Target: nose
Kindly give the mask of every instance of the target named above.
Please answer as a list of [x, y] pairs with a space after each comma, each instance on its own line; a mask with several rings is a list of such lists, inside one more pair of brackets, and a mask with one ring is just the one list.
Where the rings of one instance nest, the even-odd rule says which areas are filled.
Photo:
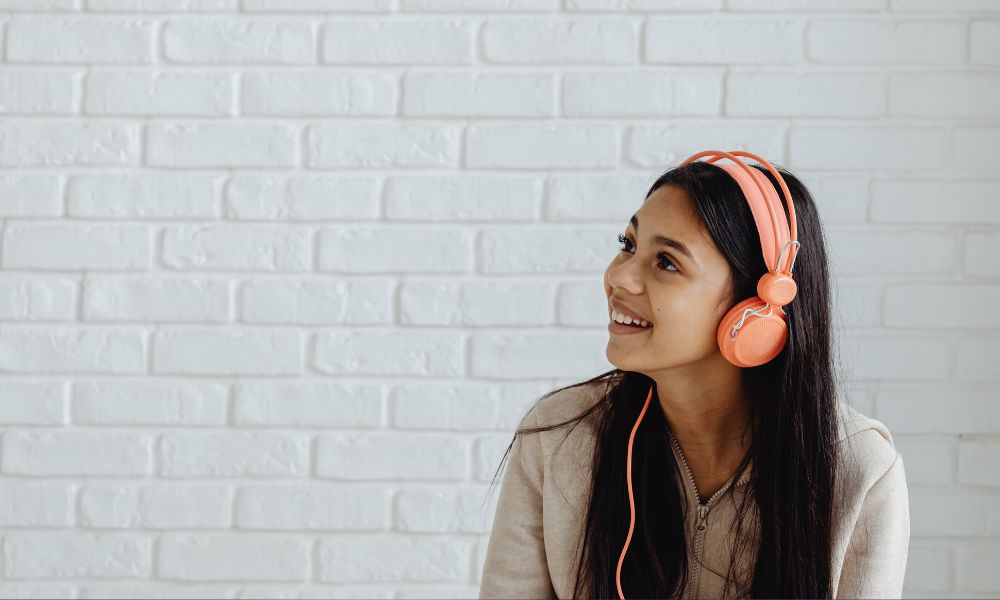
[[605, 276], [606, 281], [610, 290], [621, 288], [626, 290], [633, 295], [638, 295], [641, 291], [641, 278], [638, 271], [636, 261], [631, 258], [612, 262], [606, 271]]

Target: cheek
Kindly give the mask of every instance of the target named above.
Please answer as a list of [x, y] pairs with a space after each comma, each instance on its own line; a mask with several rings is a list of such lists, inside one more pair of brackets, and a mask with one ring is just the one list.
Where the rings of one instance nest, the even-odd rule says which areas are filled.
[[[717, 309], [710, 303], [704, 301], [705, 295], [695, 290], [688, 291], [675, 291], [661, 296], [654, 304], [652, 317], [656, 324], [667, 325], [676, 334], [683, 334], [688, 331], [691, 335], [700, 335], [720, 322], [724, 311], [716, 315]], [[668, 329], [664, 327], [661, 331]]]

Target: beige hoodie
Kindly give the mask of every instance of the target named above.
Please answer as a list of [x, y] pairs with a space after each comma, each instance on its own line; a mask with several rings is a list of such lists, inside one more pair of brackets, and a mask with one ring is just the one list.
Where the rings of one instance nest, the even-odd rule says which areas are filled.
[[[596, 413], [583, 420], [569, 433], [570, 426], [518, 437], [508, 457], [482, 572], [479, 598], [571, 598], [589, 490]], [[909, 505], [903, 462], [885, 425], [838, 401], [844, 477], [838, 486], [834, 512], [833, 593], [835, 598], [901, 598], [909, 539]], [[682, 598], [720, 598], [734, 543], [729, 536], [739, 501], [746, 492], [749, 468], [735, 485], [735, 501], [720, 498], [732, 479], [705, 503], [700, 502], [680, 447], [670, 433], [671, 446], [685, 476], [683, 485], [690, 507], [687, 524], [688, 560], [692, 570]], [[524, 422], [526, 428], [560, 423], [576, 415], [595, 403], [606, 389], [603, 382], [560, 391], [539, 402]], [[737, 571], [749, 571], [749, 556], [737, 556]], [[754, 506], [744, 527], [753, 527]], [[700, 516], [704, 518], [702, 531], [696, 528]], [[621, 549], [614, 548], [615, 562]]]

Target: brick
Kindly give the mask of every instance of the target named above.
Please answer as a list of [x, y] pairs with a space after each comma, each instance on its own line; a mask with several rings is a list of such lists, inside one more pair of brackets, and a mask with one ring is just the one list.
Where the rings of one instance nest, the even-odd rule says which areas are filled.
[[170, 598], [182, 598], [187, 596], [208, 595], [216, 596], [237, 595], [238, 591], [248, 588], [242, 584], [230, 583], [215, 584], [203, 582], [191, 583], [150, 580], [138, 582], [119, 582], [108, 580], [81, 585], [73, 589], [78, 589], [80, 594], [89, 597], [98, 598], [133, 597], [146, 595]]
[[157, 575], [166, 579], [196, 581], [276, 581], [299, 582], [308, 578], [310, 569], [312, 540], [296, 535], [264, 535], [247, 532], [233, 533], [226, 532], [206, 534], [169, 533], [160, 538], [157, 568]]
[[906, 466], [906, 477], [908, 484], [929, 485], [950, 485], [954, 483], [957, 460], [954, 441], [947, 439], [926, 439], [899, 434], [893, 436], [895, 445], [902, 457]]
[[422, 377], [457, 377], [463, 373], [463, 339], [460, 333], [414, 330], [372, 331], [359, 329], [351, 332], [326, 332], [317, 334], [312, 366], [320, 372], [333, 375], [400, 375]]
[[459, 163], [459, 145], [461, 129], [456, 125], [398, 122], [375, 123], [361, 122], [343, 122], [311, 126], [306, 130], [307, 166], [315, 168], [336, 168], [349, 167], [372, 168], [457, 167]]
[[411, 221], [534, 221], [538, 218], [543, 192], [543, 182], [540, 178], [491, 175], [470, 175], [460, 176], [425, 176], [419, 175], [390, 177], [385, 182], [383, 192], [385, 217], [390, 220]]
[[173, 269], [218, 270], [296, 271], [308, 271], [311, 264], [311, 235], [308, 230], [292, 227], [216, 225], [194, 226], [166, 227], [163, 236], [162, 260], [166, 266]]
[[134, 64], [147, 64], [153, 62], [154, 56], [155, 22], [144, 19], [79, 18], [73, 17], [14, 18], [6, 27], [6, 60], [13, 63], [22, 62]]
[[43, 174], [9, 174], [0, 176], [0, 217], [35, 217], [58, 216], [62, 213], [62, 202], [60, 196], [60, 182], [58, 176]]
[[[1000, 303], [1000, 284], [975, 284], [943, 282], [939, 283], [917, 283], [888, 285], [883, 306], [883, 319], [886, 326], [913, 329], [952, 329], [957, 328], [978, 329], [1000, 329], [1000, 317], [994, 309]], [[940, 310], [946, 305], [949, 310]]]
[[885, 286], [864, 281], [852, 282], [850, 277], [840, 277], [835, 279], [831, 292], [831, 307], [833, 314], [840, 315], [839, 319], [847, 329], [874, 327], [882, 325], [882, 309]]
[[314, 483], [295, 485], [249, 485], [241, 487], [236, 504], [237, 525], [242, 528], [273, 530], [309, 530], [358, 531], [389, 530], [392, 524], [391, 488], [387, 486], [337, 483]]
[[302, 433], [215, 431], [209, 432], [196, 432], [164, 433], [160, 439], [159, 452], [160, 476], [174, 478], [206, 477], [210, 478], [229, 477], [302, 477], [309, 474], [309, 435]]
[[616, 126], [606, 124], [576, 124], [484, 123], [469, 126], [467, 133], [465, 166], [469, 168], [500, 169], [566, 169], [611, 168], [618, 164], [617, 154], [618, 138]]
[[[458, 584], [468, 582], [472, 561], [472, 543], [421, 536], [388, 535], [383, 536], [366, 533], [344, 534], [320, 540], [318, 544], [318, 555], [317, 576], [319, 580], [340, 583], [363, 582], [373, 583], [403, 580], [413, 582], [449, 582]], [[421, 595], [419, 591], [414, 590], [414, 594]], [[460, 592], [459, 596], [469, 596]]]
[[674, 73], [664, 73], [640, 71], [603, 71], [584, 73], [566, 73], [563, 77], [562, 114], [568, 116], [601, 117], [646, 116], [701, 116], [722, 114], [722, 72]]
[[70, 278], [39, 276], [33, 275], [6, 274], [0, 278], [0, 319], [16, 321], [72, 321], [76, 315], [76, 282]]
[[1000, 182], [983, 180], [916, 180], [908, 178], [898, 180], [876, 179], [871, 184], [872, 203], [870, 213], [870, 221], [892, 223], [964, 224], [1000, 224], [1000, 204], [995, 199], [1000, 196]]
[[85, 485], [81, 491], [79, 500], [81, 525], [88, 527], [118, 529], [181, 529], [224, 528], [230, 526], [233, 491], [228, 486], [172, 483], [137, 484], [93, 482]]
[[0, 370], [12, 372], [35, 373], [145, 373], [146, 357], [146, 337], [144, 333], [134, 329], [63, 327], [10, 325], [0, 327]]
[[9, 378], [0, 384], [0, 395], [5, 399], [0, 405], [0, 423], [6, 426], [19, 425], [60, 425], [66, 421], [68, 393], [69, 387], [68, 382], [45, 380], [14, 380]]
[[372, 64], [379, 65], [404, 64], [468, 64], [472, 62], [473, 50], [473, 22], [460, 20], [422, 20], [394, 19], [366, 21], [353, 20], [327, 21], [322, 30], [322, 58], [324, 63], [344, 63], [354, 65]]
[[802, 56], [801, 42], [803, 25], [801, 21], [786, 19], [717, 19], [704, 17], [696, 19], [675, 18], [668, 20], [652, 19], [646, 22], [644, 54], [645, 60], [650, 63], [745, 64], [788, 64], [800, 61]]
[[[387, 227], [371, 228], [353, 226], [322, 229], [319, 233], [318, 270], [342, 273], [388, 273], [399, 272], [459, 273], [469, 271], [474, 263], [472, 232], [451, 228], [433, 227], [391, 228]], [[399, 249], [410, 249], [403, 252]]]
[[468, 470], [469, 441], [460, 437], [431, 434], [401, 433], [356, 433], [344, 432], [335, 434], [320, 434], [316, 443], [316, 477], [352, 480], [420, 480], [459, 481], [464, 479]]
[[974, 593], [993, 594], [1000, 588], [1000, 572], [995, 568], [1000, 561], [1000, 544], [993, 540], [982, 543], [966, 543], [955, 548], [955, 563], [956, 567], [955, 578], [959, 589], [969, 591]]
[[243, 9], [249, 11], [280, 11], [285, 12], [304, 11], [384, 12], [392, 11], [392, 0], [243, 0]]
[[230, 282], [222, 279], [196, 279], [176, 277], [138, 278], [107, 277], [87, 277], [83, 285], [83, 319], [91, 321], [190, 322], [224, 322], [230, 320]]
[[78, 9], [79, 0], [2, 0], [0, 3], [0, 9], [12, 11], [65, 11]]
[[995, 258], [1000, 255], [1000, 233], [970, 231], [964, 234], [963, 259], [963, 273], [967, 275], [990, 277], [1000, 277], [1000, 264]]
[[869, 178], [863, 175], [832, 175], [828, 173], [812, 173], [799, 171], [798, 178], [809, 188], [821, 220], [825, 224], [852, 223], [862, 223], [869, 220], [870, 189], [871, 185]]
[[776, 116], [781, 117], [804, 116], [829, 117], [874, 117], [883, 115], [886, 102], [884, 79], [883, 74], [764, 73], [760, 72], [732, 73], [726, 79], [726, 101], [725, 114], [735, 116]]
[[236, 11], [238, 0], [85, 0], [88, 9], [98, 11], [133, 11], [138, 12], [142, 11], [155, 12], [180, 11]]
[[876, 335], [862, 331], [846, 333], [839, 343], [844, 348], [838, 348], [838, 353], [856, 380], [939, 380], [951, 376], [952, 353], [950, 345], [946, 340], [932, 337], [920, 337], [913, 335]]
[[302, 344], [299, 332], [282, 330], [222, 329], [157, 330], [154, 338], [153, 373], [217, 375], [295, 375], [301, 372], [303, 356]]
[[219, 216], [222, 179], [221, 175], [192, 173], [118, 172], [108, 173], [72, 175], [68, 180], [66, 188], [68, 214], [73, 217], [111, 219], [152, 219], [215, 218]]
[[75, 112], [76, 104], [82, 73], [74, 70], [39, 70], [30, 68], [8, 67], [0, 75], [0, 114], [70, 114]]
[[0, 122], [0, 160], [7, 168], [22, 166], [74, 166], [135, 165], [139, 163], [140, 151], [139, 126], [134, 124], [123, 124], [100, 122], [8, 121]]
[[947, 162], [946, 150], [948, 146], [945, 129], [932, 126], [919, 127], [893, 126], [806, 126], [795, 126], [789, 131], [788, 162], [799, 169], [832, 170], [935, 170]]
[[956, 348], [957, 375], [960, 380], [975, 382], [1000, 381], [1000, 363], [997, 359], [1000, 354], [1000, 338], [994, 338], [983, 336], [973, 336], [967, 335], [962, 337]]
[[547, 325], [553, 324], [554, 285], [524, 281], [504, 281], [494, 282], [487, 281], [471, 283], [452, 281], [426, 281], [403, 282], [399, 293], [400, 323], [406, 325], [462, 326]]
[[103, 115], [107, 114], [148, 116], [171, 115], [219, 116], [232, 114], [234, 86], [231, 74], [223, 73], [197, 73], [168, 71], [156, 72], [129, 70], [91, 72], [87, 77], [86, 95], [84, 109], [87, 114]]
[[400, 9], [404, 11], [422, 12], [451, 11], [473, 12], [500, 11], [507, 12], [516, 11], [524, 11], [529, 12], [559, 10], [559, 0], [401, 0]]
[[3, 241], [3, 264], [4, 268], [23, 269], [88, 270], [92, 269], [117, 270], [147, 270], [151, 263], [151, 231], [146, 225], [113, 225], [35, 224], [7, 225]]
[[75, 489], [73, 485], [61, 482], [48, 482], [18, 481], [7, 478], [0, 488], [0, 525], [7, 527], [73, 527], [73, 506]]
[[[652, 184], [648, 176], [622, 173], [605, 175], [552, 175], [545, 180], [546, 198], [544, 212], [544, 221], [600, 221], [621, 223], [623, 228], [631, 214], [630, 209], [638, 208]], [[609, 202], [608, 198], [634, 199], [634, 206], [623, 206], [624, 202]]]
[[298, 131], [289, 125], [240, 121], [229, 123], [152, 123], [148, 129], [148, 145], [147, 164], [168, 167], [269, 167], [292, 166], [298, 163]]
[[245, 73], [242, 79], [242, 112], [247, 115], [328, 116], [391, 116], [395, 114], [397, 101], [397, 78], [390, 74], [373, 71], [365, 73], [320, 71], [314, 69], [307, 71], [270, 71]]
[[480, 31], [483, 58], [492, 63], [567, 64], [632, 64], [638, 62], [640, 21], [633, 19], [562, 19], [557, 21], [532, 19], [487, 20]]
[[[1000, 100], [1000, 73], [982, 73], [966, 72], [960, 73], [937, 72], [933, 73], [889, 73], [889, 115], [896, 116], [952, 117], [974, 117], [989, 118], [995, 116]], [[947, 93], [939, 92], [947, 89]]]
[[41, 476], [140, 476], [152, 474], [152, 435], [132, 432], [73, 430], [40, 430], [36, 431], [13, 431], [5, 433], [2, 443], [2, 469], [5, 474]]
[[378, 386], [320, 382], [241, 382], [235, 386], [233, 397], [233, 421], [235, 425], [252, 427], [269, 426], [356, 428], [367, 429], [381, 426], [383, 419], [383, 392]]
[[[615, 252], [617, 240], [610, 231], [583, 227], [573, 229], [549, 228], [542, 235], [536, 227], [527, 229], [501, 228], [486, 229], [481, 233], [477, 247], [479, 258], [479, 271], [487, 274], [598, 273], [604, 270]], [[594, 249], [585, 253], [580, 252], [581, 248]]]
[[476, 117], [537, 117], [554, 116], [557, 104], [555, 78], [552, 74], [519, 73], [515, 74], [479, 72], [474, 74], [456, 73], [407, 73], [403, 80], [403, 94], [402, 113], [409, 116], [437, 116], [451, 118], [459, 116]]
[[0, 590], [5, 596], [16, 597], [23, 597], [37, 594], [52, 597], [72, 596], [78, 588], [75, 584], [54, 582], [54, 581], [8, 580], [0, 585]]
[[495, 514], [495, 506], [484, 507], [483, 502], [486, 495], [486, 486], [455, 489], [433, 489], [435, 488], [401, 490], [397, 495], [396, 508], [399, 531], [408, 532], [439, 533], [483, 533], [484, 528], [483, 523], [491, 507]]
[[391, 426], [396, 429], [439, 431], [497, 430], [512, 431], [527, 411], [529, 403], [550, 390], [544, 384], [532, 383], [506, 383], [502, 386], [461, 382], [452, 384], [420, 383], [394, 387], [389, 398], [390, 404]]
[[993, 0], [890, 0], [891, 11], [919, 11], [923, 12], [930, 11], [944, 11], [948, 12], [965, 11], [995, 11], [999, 10], [996, 4]]
[[355, 281], [343, 280], [334, 281], [270, 280], [258, 279], [244, 283], [240, 293], [241, 321], [249, 323], [275, 323], [313, 325], [323, 324], [380, 325], [389, 325], [393, 323], [393, 286], [391, 282], [365, 279]]
[[313, 221], [319, 219], [346, 220], [375, 220], [378, 216], [378, 181], [368, 177], [343, 177], [251, 176], [231, 177], [226, 188], [226, 209], [228, 217], [244, 220], [294, 220]]
[[680, 11], [693, 10], [697, 11], [706, 10], [718, 10], [722, 8], [722, 0], [565, 0], [565, 9], [569, 11], [617, 11], [622, 10], [645, 11]]
[[[607, 295], [603, 288], [602, 282], [593, 280], [576, 282], [572, 281], [561, 282], [558, 286], [555, 310], [555, 323], [565, 326], [581, 326], [585, 327], [604, 326], [609, 319]], [[542, 307], [546, 304], [537, 304]]]
[[226, 421], [227, 399], [227, 389], [225, 385], [207, 382], [190, 382], [152, 379], [84, 382], [76, 382], [73, 389], [72, 418], [73, 423], [92, 425], [173, 426], [225, 425]]
[[726, 5], [728, 10], [749, 11], [843, 11], [874, 11], [879, 12], [884, 11], [886, 0], [727, 0]]
[[961, 20], [950, 20], [862, 19], [853, 18], [849, 19], [825, 19], [810, 21], [805, 32], [805, 38], [807, 58], [818, 63], [833, 64], [881, 64], [952, 65], [964, 62], [966, 53], [966, 22]]
[[[784, 139], [787, 131], [784, 126], [771, 124], [759, 125], [749, 123], [731, 124], [727, 123], [719, 124], [719, 119], [666, 126], [652, 125], [632, 125], [625, 134], [624, 153], [628, 162], [632, 165], [660, 170], [667, 164], [680, 162], [695, 152], [691, 149], [739, 147], [754, 148], [753, 152], [765, 158], [770, 162], [782, 162], [784, 158]], [[613, 148], [614, 144], [608, 141], [607, 148]], [[594, 142], [585, 142], [589, 145]]]
[[[995, 424], [1000, 422], [1000, 405], [996, 401], [996, 388], [985, 385], [949, 384], [924, 384], [918, 385], [883, 385], [877, 396], [877, 411], [873, 416], [890, 426], [893, 432], [921, 434], [995, 434]], [[948, 402], [940, 401], [947, 396]]]
[[1000, 471], [997, 467], [1000, 462], [1000, 442], [988, 440], [961, 440], [959, 444], [958, 463], [958, 482], [964, 484], [995, 487], [1000, 488]]
[[911, 517], [911, 536], [915, 538], [935, 537], [952, 539], [996, 537], [1000, 531], [1000, 498], [994, 493], [969, 489], [955, 488], [953, 489], [913, 489], [909, 494]]
[[78, 579], [103, 578], [111, 579], [148, 578], [152, 576], [152, 554], [153, 536], [136, 532], [123, 533], [85, 532], [74, 530], [51, 531], [9, 532], [5, 534], [5, 576], [15, 579], [46, 579], [55, 578]]
[[992, 153], [994, 143], [1000, 133], [1000, 127], [994, 127], [978, 126], [974, 127], [964, 126], [957, 126], [953, 134], [953, 153], [955, 167], [962, 170], [977, 170], [986, 172], [988, 176], [994, 176], [1000, 168], [1000, 159]]
[[302, 64], [316, 62], [316, 38], [314, 27], [306, 21], [227, 17], [223, 18], [177, 19], [168, 21], [164, 26], [162, 35], [164, 56], [171, 62], [216, 64], [223, 63]]
[[[989, 21], [973, 20], [970, 24], [970, 63], [977, 64], [996, 65], [1000, 64], [1000, 20]], [[989, 2], [990, 6], [995, 7], [995, 3]]]
[[603, 348], [607, 345], [607, 333], [560, 333], [491, 334], [485, 333], [472, 335], [470, 342], [470, 363], [469, 372], [471, 376], [498, 379], [508, 379], [515, 376], [520, 379], [536, 379], [558, 377], [582, 377], [584, 373], [600, 371], [607, 362]]
[[945, 592], [950, 588], [949, 583], [953, 577], [953, 561], [951, 548], [931, 547], [921, 545], [919, 541], [914, 540], [909, 544], [906, 568], [904, 578], [905, 582], [904, 587], [906, 591]]

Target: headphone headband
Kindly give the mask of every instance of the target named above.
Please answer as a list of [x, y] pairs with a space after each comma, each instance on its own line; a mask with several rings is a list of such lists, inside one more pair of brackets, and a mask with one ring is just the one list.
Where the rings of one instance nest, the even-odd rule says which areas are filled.
[[[765, 263], [770, 271], [790, 274], [798, 253], [797, 224], [792, 196], [784, 180], [778, 171], [767, 161], [755, 154], [743, 151], [728, 152], [715, 150], [705, 150], [690, 156], [681, 163], [682, 166], [706, 156], [712, 156], [707, 162], [714, 163], [726, 157], [736, 165], [722, 164], [716, 165], [729, 173], [740, 186], [751, 208], [760, 237]], [[737, 156], [745, 156], [756, 161], [766, 168], [774, 176], [782, 190], [785, 203], [788, 207], [788, 221], [780, 217], [784, 211], [779, 212], [781, 199], [771, 182], [758, 170], [750, 167]], [[796, 249], [791, 255], [791, 262], [787, 272], [781, 268], [781, 260], [788, 244], [794, 244]]]

